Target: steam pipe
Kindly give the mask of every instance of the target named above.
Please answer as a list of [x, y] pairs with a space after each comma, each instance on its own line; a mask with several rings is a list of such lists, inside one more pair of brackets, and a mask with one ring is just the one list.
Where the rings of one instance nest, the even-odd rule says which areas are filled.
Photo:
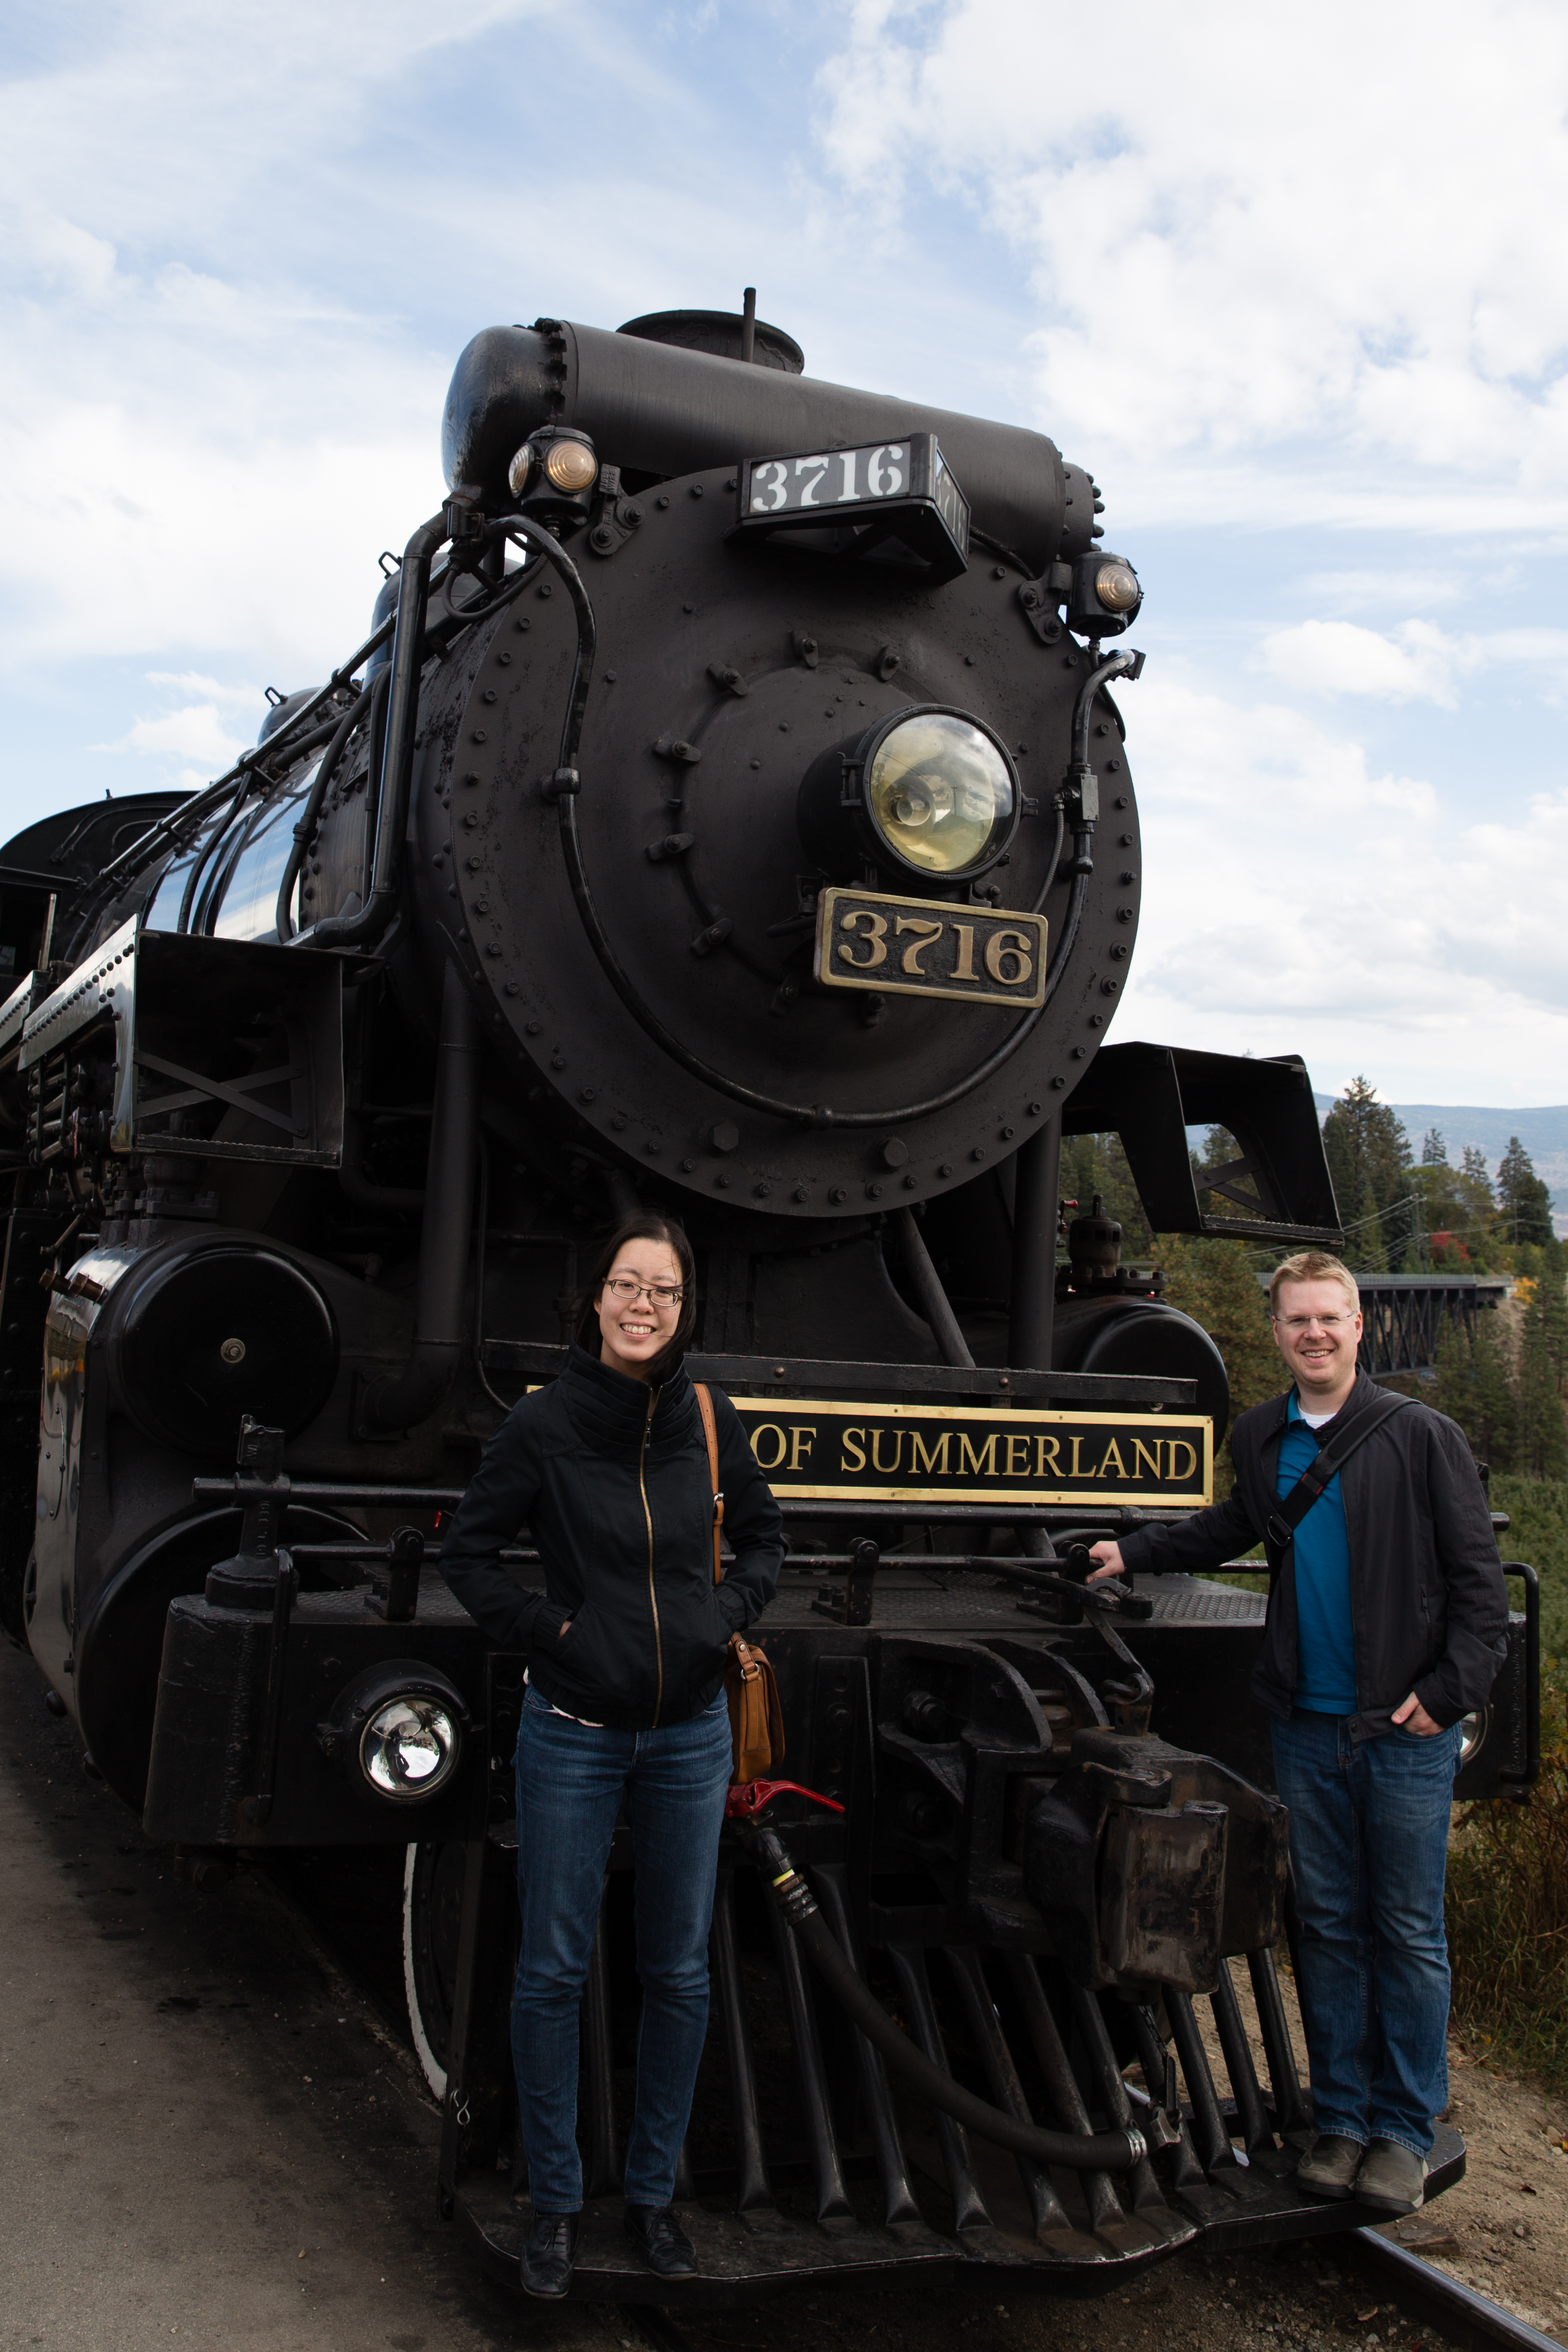
[[382, 758], [377, 795], [369, 893], [363, 905], [352, 913], [325, 917], [290, 943], [312, 948], [371, 947], [382, 938], [395, 910], [401, 886], [401, 862], [412, 783], [430, 573], [434, 557], [451, 534], [444, 509], [413, 533], [402, 555], [397, 608], [392, 618], [392, 650]]
[[1061, 1137], [1061, 1114], [1046, 1118], [1016, 1156], [1008, 1363], [1019, 1369], [1050, 1369], [1051, 1357]]
[[946, 1364], [969, 1368], [975, 1362], [911, 1209], [906, 1207], [893, 1212], [893, 1220], [904, 1247], [905, 1262], [924, 1315]]
[[741, 1832], [752, 1847], [764, 1879], [783, 1918], [847, 2013], [851, 2021], [931, 2104], [986, 2140], [1041, 2164], [1085, 2171], [1128, 2171], [1146, 2160], [1146, 2142], [1134, 2126], [1085, 2136], [1048, 2130], [1009, 2115], [965, 2089], [920, 2053], [887, 2013], [837, 1941], [778, 1832], [761, 1822], [744, 1823]]
[[388, 1433], [403, 1431], [426, 1419], [449, 1391], [467, 1340], [467, 1285], [478, 1149], [480, 1083], [479, 1047], [472, 1005], [456, 964], [448, 960], [444, 973], [435, 1090], [422, 1229], [413, 1353], [403, 1370], [367, 1387], [361, 1397], [361, 1414], [368, 1425]]

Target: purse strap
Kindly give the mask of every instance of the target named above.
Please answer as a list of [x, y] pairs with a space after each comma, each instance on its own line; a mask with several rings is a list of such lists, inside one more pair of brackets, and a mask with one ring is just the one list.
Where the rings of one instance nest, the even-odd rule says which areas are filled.
[[722, 1580], [720, 1533], [724, 1518], [724, 1496], [718, 1486], [719, 1475], [716, 1422], [710, 1391], [705, 1382], [694, 1382], [706, 1440], [714, 1505], [713, 1533], [714, 1579], [716, 1585]]
[[1302, 1519], [1327, 1489], [1346, 1461], [1375, 1431], [1396, 1412], [1414, 1401], [1395, 1391], [1377, 1391], [1347, 1423], [1334, 1433], [1270, 1515], [1265, 1531], [1269, 1545], [1278, 1556], [1275, 1565], [1281, 1564]]

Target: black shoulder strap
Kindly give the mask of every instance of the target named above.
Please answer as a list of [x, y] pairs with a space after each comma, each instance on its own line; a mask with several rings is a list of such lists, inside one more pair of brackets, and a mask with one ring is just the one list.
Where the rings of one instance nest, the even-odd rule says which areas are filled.
[[1327, 1446], [1320, 1449], [1312, 1464], [1273, 1511], [1266, 1528], [1267, 1546], [1276, 1568], [1292, 1539], [1296, 1528], [1352, 1454], [1392, 1414], [1414, 1401], [1396, 1392], [1377, 1389], [1351, 1419], [1334, 1431]]

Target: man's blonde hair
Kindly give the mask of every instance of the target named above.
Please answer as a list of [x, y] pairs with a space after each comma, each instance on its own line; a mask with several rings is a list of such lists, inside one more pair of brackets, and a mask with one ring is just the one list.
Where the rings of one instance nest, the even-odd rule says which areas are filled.
[[1330, 1280], [1337, 1282], [1347, 1293], [1351, 1312], [1359, 1312], [1359, 1290], [1354, 1275], [1339, 1259], [1322, 1250], [1306, 1250], [1286, 1259], [1273, 1271], [1269, 1288], [1270, 1318], [1278, 1318], [1280, 1290], [1285, 1283], [1305, 1283]]

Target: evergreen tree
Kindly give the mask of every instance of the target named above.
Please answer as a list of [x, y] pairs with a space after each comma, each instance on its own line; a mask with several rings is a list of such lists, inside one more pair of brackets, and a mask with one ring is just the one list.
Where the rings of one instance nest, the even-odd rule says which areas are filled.
[[1440, 1130], [1435, 1128], [1428, 1130], [1422, 1142], [1421, 1162], [1424, 1167], [1439, 1167], [1445, 1169], [1448, 1166], [1446, 1144]]
[[1521, 1336], [1516, 1392], [1516, 1466], [1537, 1478], [1561, 1478], [1568, 1469], [1568, 1434], [1565, 1431], [1559, 1376], [1553, 1362], [1553, 1332], [1547, 1305], [1550, 1285], [1538, 1279], [1525, 1314]]
[[1514, 1466], [1518, 1417], [1512, 1363], [1496, 1312], [1487, 1310], [1478, 1315], [1472, 1338], [1459, 1324], [1453, 1324], [1437, 1349], [1437, 1406], [1460, 1425], [1476, 1458], [1502, 1472]]
[[1536, 1174], [1530, 1158], [1517, 1136], [1511, 1138], [1499, 1168], [1497, 1184], [1498, 1223], [1501, 1237], [1513, 1244], [1550, 1243], [1554, 1239], [1550, 1189]]
[[[1358, 1228], [1351, 1242], [1356, 1262], [1376, 1270], [1401, 1265], [1413, 1240], [1414, 1224], [1407, 1203], [1411, 1190], [1408, 1138], [1395, 1111], [1377, 1100], [1375, 1088], [1363, 1076], [1357, 1076], [1330, 1111], [1323, 1124], [1324, 1148], [1335, 1195], [1343, 1217], [1348, 1204], [1355, 1203], [1349, 1221]], [[1360, 1235], [1375, 1229], [1377, 1255], [1371, 1255]], [[1363, 1224], [1369, 1213], [1378, 1220], [1375, 1229]]]

